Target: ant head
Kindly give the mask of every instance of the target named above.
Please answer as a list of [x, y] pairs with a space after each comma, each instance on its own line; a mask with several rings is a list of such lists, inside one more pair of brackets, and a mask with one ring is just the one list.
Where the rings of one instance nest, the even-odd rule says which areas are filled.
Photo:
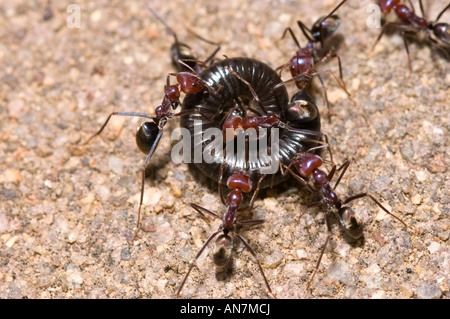
[[227, 265], [231, 259], [233, 246], [233, 242], [231, 237], [225, 234], [223, 234], [216, 239], [214, 247], [213, 260], [216, 266], [221, 267], [223, 267]]
[[321, 42], [332, 36], [331, 35], [336, 31], [340, 24], [340, 18], [336, 15], [332, 15], [328, 17], [322, 17], [317, 20], [314, 24], [311, 29], [311, 34], [313, 37], [317, 42]]
[[338, 214], [339, 220], [341, 224], [344, 228], [346, 233], [351, 236], [351, 237], [356, 239], [362, 236], [363, 232], [363, 226], [359, 218], [356, 214], [354, 210], [349, 207], [342, 207], [338, 210]]
[[182, 93], [183, 92], [186, 94], [193, 94], [198, 93], [204, 90], [205, 86], [203, 80], [194, 74], [193, 74], [189, 72], [180, 72], [176, 74], [177, 81], [180, 85]]
[[138, 128], [136, 134], [136, 143], [139, 148], [143, 153], [148, 154], [149, 154], [150, 151], [160, 131], [160, 129], [158, 125], [154, 122], [143, 122]]
[[321, 157], [315, 154], [307, 153], [303, 154], [302, 154], [298, 161], [296, 161], [295, 166], [300, 175], [304, 177], [308, 177], [309, 176], [323, 164], [323, 161]]
[[314, 102], [312, 98], [309, 94], [307, 89], [303, 88], [297, 92], [293, 95], [286, 111], [286, 119], [288, 122], [291, 121], [302, 122], [303, 120], [308, 121], [318, 118], [319, 115], [317, 107]]
[[442, 22], [444, 23], [438, 23], [432, 26], [433, 33], [437, 39], [437, 40], [443, 44], [448, 47], [450, 47], [450, 25], [447, 23]]
[[243, 192], [248, 193], [252, 191], [253, 187], [253, 183], [249, 174], [245, 172], [241, 171], [236, 171], [231, 175], [230, 175], [227, 181], [227, 187], [230, 189], [238, 189]]

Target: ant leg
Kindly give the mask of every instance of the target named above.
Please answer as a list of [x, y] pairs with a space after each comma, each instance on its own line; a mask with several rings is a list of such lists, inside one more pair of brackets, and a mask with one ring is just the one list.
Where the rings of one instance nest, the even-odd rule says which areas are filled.
[[318, 201], [320, 202], [314, 202], [307, 205], [307, 208], [309, 208], [322, 205], [323, 203], [323, 201]]
[[[319, 131], [315, 131], [304, 129], [298, 129], [291, 127], [287, 125], [282, 122], [280, 122], [278, 126], [281, 128], [286, 129], [292, 132], [298, 133], [306, 135], [310, 135], [315, 136], [324, 137], [326, 146], [327, 145], [329, 145], [328, 135], [325, 133]], [[333, 159], [330, 147], [329, 149], [330, 159], [333, 163]], [[322, 142], [320, 141], [314, 141], [319, 144]]]
[[[411, 0], [408, 0], [409, 4], [411, 8], [412, 13], [415, 15], [416, 15], [415, 10], [415, 9]], [[422, 13], [423, 15], [423, 6], [420, 6]], [[424, 14], [423, 17], [425, 18]]]
[[197, 114], [200, 115], [208, 121], [211, 122], [218, 116], [219, 116], [219, 114], [215, 114], [211, 117], [207, 115], [203, 112], [197, 109], [189, 109], [187, 110], [181, 111], [177, 113], [173, 114], [173, 116], [181, 116], [193, 114]]
[[132, 241], [134, 241], [140, 228], [141, 213], [141, 209], [143, 204], [144, 191], [145, 183], [145, 171], [148, 165], [150, 160], [153, 155], [160, 140], [162, 136], [163, 130], [161, 129], [158, 134], [147, 156], [145, 161], [144, 162], [142, 173], [141, 192], [139, 207], [138, 212], [138, 217], [136, 226], [136, 230], [133, 237]]
[[429, 35], [428, 34], [428, 38], [430, 42], [440, 49], [440, 51], [444, 54], [447, 59], [450, 59], [450, 54], [436, 39], [434, 39]]
[[252, 227], [258, 225], [262, 224], [266, 221], [262, 219], [257, 219], [259, 220], [248, 220], [236, 221], [237, 224], [244, 226]]
[[[444, 8], [438, 15], [435, 21], [435, 23], [439, 20], [446, 10], [447, 11], [450, 7], [450, 3], [445, 7]], [[421, 4], [421, 0], [420, 0], [420, 2]]]
[[312, 36], [311, 31], [302, 21], [298, 20], [297, 23], [300, 29], [305, 36], [307, 38], [309, 42], [314, 42], [315, 40]]
[[266, 176], [267, 175], [262, 175], [258, 181], [256, 188], [250, 201], [249, 206], [249, 207], [253, 207], [253, 204], [258, 194], [260, 189], [260, 185], [262, 181]]
[[[310, 153], [315, 151], [319, 149], [327, 148], [330, 155], [330, 161], [324, 160], [322, 159], [324, 163], [329, 163], [327, 164], [335, 165], [333, 159], [331, 150], [330, 145], [326, 142], [320, 142], [323, 144], [318, 146], [312, 147], [305, 152], [306, 153]], [[312, 141], [314, 141], [313, 139]]]
[[178, 298], [184, 285], [192, 269], [196, 262], [196, 261], [201, 255], [207, 246], [211, 241], [215, 237], [222, 231], [220, 230], [219, 230], [210, 235], [210, 236], [205, 242], [192, 261], [191, 262], [188, 271], [185, 276], [176, 294], [176, 295]]
[[[346, 160], [337, 170], [337, 171], [341, 171], [341, 172], [338, 177], [334, 186], [333, 189], [337, 189], [336, 188], [340, 182], [345, 173], [349, 166], [351, 162], [350, 160]], [[332, 176], [332, 174], [327, 175], [329, 176], [329, 180], [331, 180], [334, 174], [334, 171]]]
[[307, 294], [309, 289], [316, 274], [318, 270], [324, 253], [332, 234], [332, 231], [330, 217], [331, 215], [329, 210], [325, 216], [325, 218], [327, 229], [327, 237], [322, 249], [318, 260], [314, 271], [310, 279], [306, 289], [306, 294]]
[[406, 36], [407, 34], [411, 35], [416, 34], [418, 33], [414, 31], [404, 30], [406, 31], [402, 31], [402, 33], [401, 33], [405, 48], [407, 53], [408, 63], [409, 69], [411, 73], [412, 71], [412, 66], [409, 49]]
[[249, 89], [251, 93], [256, 101], [261, 107], [261, 108], [266, 115], [268, 114], [267, 111], [261, 102], [255, 91], [249, 82], [244, 79], [232, 69], [226, 66], [225, 68], [229, 71], [238, 79], [246, 85]]
[[205, 65], [206, 64], [214, 59], [215, 56], [221, 48], [220, 44], [218, 44], [218, 46], [212, 53], [205, 61]]
[[[338, 84], [345, 92], [350, 99], [352, 99], [351, 95], [348, 91], [346, 87], [345, 83], [342, 79], [342, 83], [341, 80], [340, 82], [337, 76], [331, 70], [327, 69], [319, 72], [313, 73], [314, 76], [315, 74], [319, 75], [319, 73], [328, 72], [330, 73]], [[342, 73], [340, 76], [342, 77]], [[340, 71], [341, 73], [341, 70]]]
[[362, 198], [364, 197], [368, 197], [376, 204], [386, 213], [396, 219], [400, 222], [407, 228], [409, 228], [404, 221], [390, 212], [376, 199], [370, 194], [368, 193], [361, 193], [350, 197], [346, 199], [342, 202], [342, 205], [344, 205], [356, 199]]
[[340, 56], [336, 54], [337, 55], [335, 55], [338, 61], [339, 72], [340, 78], [345, 88], [345, 82], [343, 78], [342, 66]]
[[223, 204], [223, 205], [227, 206], [223, 191], [222, 183], [223, 175], [224, 165], [222, 165], [220, 171], [219, 179], [218, 183], [219, 193], [219, 197], [220, 197]]
[[112, 112], [107, 118], [106, 120], [98, 132], [92, 135], [83, 145], [87, 144], [95, 137], [101, 134], [101, 133], [104, 129], [110, 120], [112, 116], [116, 115], [123, 116], [136, 116], [150, 119], [157, 123], [157, 118], [151, 115], [143, 113], [131, 112]]
[[[283, 176], [287, 175], [288, 172], [297, 180], [303, 184], [305, 186], [312, 192], [316, 191], [306, 180], [299, 175], [293, 172], [290, 168], [290, 167], [293, 163], [293, 161], [292, 160], [288, 167], [287, 166], [280, 162], [280, 170]], [[283, 166], [285, 166], [285, 170], [283, 172]]]
[[221, 217], [217, 214], [205, 208], [194, 203], [190, 203], [190, 206], [203, 216], [206, 220], [207, 219], [205, 213], [211, 216], [216, 218], [221, 219]]
[[221, 48], [221, 45], [217, 43], [211, 41], [201, 36], [197, 33], [192, 30], [191, 28], [187, 27], [186, 29], [191, 33], [201, 40], [211, 45], [216, 45], [217, 47], [213, 52], [202, 64], [207, 65], [207, 64], [210, 60], [214, 59], [214, 57]]
[[263, 269], [255, 252], [254, 251], [244, 238], [235, 232], [232, 232], [232, 234], [240, 240], [251, 254], [254, 258], [257, 264], [264, 279], [266, 285], [268, 289], [271, 296], [275, 297], [273, 294], [268, 281], [264, 273]]
[[294, 41], [300, 50], [301, 47], [291, 28], [289, 27], [287, 27], [284, 31], [282, 36], [281, 38], [282, 40], [285, 36], [288, 31], [291, 35]]
[[278, 72], [278, 76], [281, 78], [282, 71], [289, 66], [289, 62], [286, 63], [276, 68], [275, 71]]
[[343, 78], [342, 66], [341, 59], [339, 55], [333, 51], [330, 50], [331, 54], [331, 57], [336, 57], [338, 61], [339, 72], [339, 76], [341, 81], [338, 81], [336, 76], [330, 71], [335, 79], [336, 81], [347, 94], [351, 99], [351, 95], [348, 91], [345, 82]]
[[379, 41], [383, 35], [386, 31], [386, 29], [390, 27], [394, 27], [400, 29], [406, 29], [404, 30], [410, 29], [411, 25], [410, 24], [406, 24], [393, 22], [389, 22], [385, 24], [384, 24], [380, 33], [371, 49], [372, 51], [374, 50], [376, 45]]
[[325, 102], [328, 112], [328, 119], [330, 123], [331, 121], [331, 107], [330, 107], [326, 91], [326, 86], [320, 75], [317, 72], [317, 76], [319, 80], [321, 83], [323, 94], [323, 98]]

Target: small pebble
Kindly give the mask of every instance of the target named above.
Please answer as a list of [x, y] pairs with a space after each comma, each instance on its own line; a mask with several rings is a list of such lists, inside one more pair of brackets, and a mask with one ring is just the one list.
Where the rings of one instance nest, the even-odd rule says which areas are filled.
[[264, 264], [266, 268], [276, 268], [282, 261], [284, 256], [281, 252], [277, 251], [267, 256], [266, 257], [264, 260]]
[[350, 276], [349, 269], [346, 263], [342, 261], [337, 261], [339, 262], [334, 262], [328, 267], [327, 272], [328, 276], [335, 280], [337, 280], [341, 282], [346, 284], [350, 282], [351, 277]]
[[5, 170], [0, 174], [0, 183], [17, 183], [21, 181], [21, 175], [20, 170], [13, 168], [9, 168]]
[[171, 241], [173, 237], [174, 231], [170, 224], [162, 218], [158, 218], [156, 222], [155, 223], [155, 228], [156, 228], [154, 232], [150, 232], [148, 233], [150, 237], [154, 240], [156, 244], [163, 244], [167, 243]]
[[76, 242], [80, 234], [82, 228], [82, 224], [80, 223], [69, 233], [67, 241], [72, 244], [72, 243]]
[[0, 215], [0, 234], [3, 233], [7, 232], [9, 227], [9, 220], [6, 214], [2, 213]]
[[122, 261], [127, 261], [131, 260], [131, 252], [129, 247], [126, 247], [121, 250], [121, 254], [120, 257]]
[[115, 156], [110, 156], [109, 161], [108, 160], [109, 167], [114, 173], [118, 175], [122, 175], [123, 173], [123, 160]]
[[70, 264], [67, 266], [66, 273], [66, 278], [69, 290], [70, 289], [76, 289], [80, 288], [84, 281], [82, 275], [80, 268], [76, 265], [74, 264]]
[[13, 236], [9, 239], [6, 241], [5, 245], [7, 248], [11, 248], [15, 243], [19, 237], [20, 236], [17, 235]]
[[285, 276], [296, 276], [300, 275], [304, 267], [304, 263], [298, 262], [290, 262], [286, 264], [283, 270]]
[[306, 251], [301, 249], [297, 250], [296, 251], [296, 255], [299, 260], [309, 260], [311, 258], [310, 254]]
[[11, 101], [10, 101], [7, 106], [9, 114], [9, 116], [13, 118], [18, 119], [24, 115], [27, 111], [27, 109], [25, 105], [25, 102], [21, 99], [16, 99]]
[[416, 205], [420, 205], [422, 201], [422, 198], [420, 194], [415, 194], [417, 195], [413, 195], [411, 198], [411, 202]]
[[437, 242], [432, 242], [428, 247], [429, 252], [432, 254], [440, 250], [440, 248], [441, 248], [439, 243]]
[[419, 284], [417, 292], [417, 297], [421, 299], [438, 299], [442, 296], [442, 292], [438, 286], [439, 285], [423, 283], [423, 282]]

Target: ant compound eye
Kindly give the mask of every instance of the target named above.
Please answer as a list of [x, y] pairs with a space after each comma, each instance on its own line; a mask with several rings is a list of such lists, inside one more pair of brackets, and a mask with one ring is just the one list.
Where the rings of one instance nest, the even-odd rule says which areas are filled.
[[231, 259], [233, 244], [232, 238], [227, 235], [221, 235], [216, 239], [215, 244], [213, 258], [215, 265], [219, 267], [223, 267], [227, 265]]
[[339, 219], [341, 224], [344, 228], [347, 234], [356, 239], [357, 238], [361, 237], [361, 236], [363, 232], [363, 227], [361, 222], [359, 218], [356, 214], [354, 210], [349, 207], [343, 207], [338, 211]]
[[137, 130], [136, 135], [136, 143], [139, 148], [143, 153], [148, 154], [150, 151], [153, 145], [160, 130], [157, 124], [153, 122], [145, 122], [141, 124]]

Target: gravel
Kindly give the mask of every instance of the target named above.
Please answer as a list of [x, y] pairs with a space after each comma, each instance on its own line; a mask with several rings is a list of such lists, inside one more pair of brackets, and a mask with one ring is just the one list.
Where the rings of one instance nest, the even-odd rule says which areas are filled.
[[[0, 3], [0, 254], [0, 298], [173, 298], [192, 259], [206, 240], [221, 224], [217, 219], [208, 222], [188, 205], [191, 201], [221, 214], [225, 213], [215, 184], [191, 167], [170, 160], [170, 131], [178, 125], [177, 119], [171, 120], [150, 165], [141, 215], [143, 228], [132, 242], [137, 219], [144, 156], [135, 145], [135, 130], [141, 120], [134, 118], [113, 118], [101, 136], [84, 145], [113, 111], [154, 113], [162, 98], [167, 73], [175, 72], [170, 60], [169, 47], [174, 38], [145, 8], [144, 1], [76, 1], [81, 10], [80, 28], [69, 28], [66, 2], [51, 1], [51, 15], [45, 1], [34, 2], [19, 0]], [[346, 159], [353, 161], [336, 191], [342, 198], [368, 191], [405, 222], [408, 228], [389, 216], [382, 215], [375, 203], [366, 198], [348, 203], [359, 215], [365, 226], [363, 241], [353, 243], [339, 232], [338, 225], [334, 222], [332, 236], [310, 290], [305, 292], [327, 235], [323, 207], [306, 208], [315, 197], [294, 181], [260, 193], [253, 210], [254, 218], [265, 219], [265, 224], [240, 232], [257, 254], [274, 294], [279, 298], [449, 298], [450, 258], [449, 242], [448, 115], [450, 78], [448, 61], [428, 45], [409, 44], [414, 73], [409, 72], [400, 34], [385, 35], [372, 52], [372, 46], [380, 30], [366, 28], [366, 8], [357, 1], [350, 1], [338, 11], [343, 20], [339, 30], [346, 40], [339, 48], [345, 81], [354, 101], [350, 101], [327, 71], [323, 75], [332, 104], [333, 116], [328, 122], [319, 83], [315, 91], [324, 130], [329, 135], [335, 161], [342, 164]], [[178, 38], [190, 45], [200, 58], [208, 57], [215, 48], [188, 32], [188, 28], [208, 39], [222, 43], [219, 55], [254, 57], [276, 68], [291, 58], [296, 47], [289, 35], [280, 40], [284, 28], [290, 25], [302, 44], [306, 43], [296, 23], [300, 18], [307, 26], [332, 9], [337, 1], [302, 1], [302, 11], [297, 1], [198, 1], [190, 3], [175, 1], [153, 1], [152, 7], [178, 32]], [[254, 258], [236, 241], [230, 273], [219, 280], [210, 255], [213, 249], [206, 249], [191, 273], [182, 293], [186, 298], [267, 298], [266, 288]], [[432, 18], [442, 9], [440, 1], [431, 1], [425, 11]], [[332, 59], [322, 67], [337, 72], [337, 63]], [[440, 20], [449, 21], [448, 10]]]

